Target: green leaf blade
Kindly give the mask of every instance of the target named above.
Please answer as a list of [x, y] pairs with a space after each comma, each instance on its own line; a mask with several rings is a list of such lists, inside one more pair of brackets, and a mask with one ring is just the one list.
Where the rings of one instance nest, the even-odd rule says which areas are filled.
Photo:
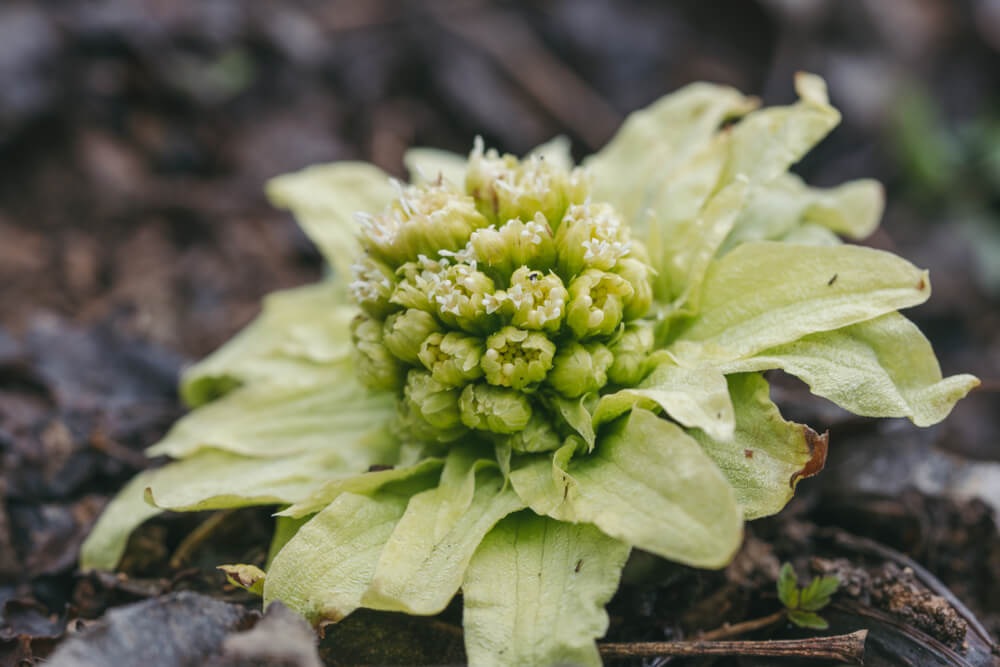
[[628, 546], [607, 536], [592, 525], [564, 523], [528, 512], [520, 512], [504, 519], [488, 534], [472, 559], [463, 585], [466, 649], [470, 664], [486, 666], [517, 665], [601, 665], [594, 639], [606, 633], [609, 620], [604, 606], [616, 590], [621, 571], [629, 552]]
[[764, 351], [745, 359], [722, 364], [723, 372], [759, 371], [780, 368], [806, 382], [813, 393], [828, 399], [856, 414], [875, 417], [906, 417], [919, 426], [928, 426], [940, 422], [949, 414], [955, 403], [980, 382], [972, 375], [959, 375], [943, 378], [931, 345], [915, 325], [899, 313], [889, 313], [879, 318], [828, 332], [811, 335], [799, 340]]
[[681, 365], [692, 366], [701, 363], [722, 363], [743, 359], [774, 346], [786, 344], [814, 333], [829, 331], [872, 319], [892, 311], [921, 303], [929, 297], [930, 288], [926, 272], [890, 253], [857, 246], [815, 247], [769, 242], [755, 242], [742, 245], [711, 265], [703, 285], [701, 307], [697, 315], [670, 332], [675, 342], [667, 349]]
[[784, 420], [775, 404], [770, 400], [768, 383], [759, 373], [727, 375], [728, 390], [735, 413], [735, 430], [730, 440], [720, 440], [700, 429], [691, 429], [689, 433], [717, 465], [732, 486], [746, 519], [750, 520], [774, 514], [781, 510], [792, 497], [799, 481], [820, 471], [825, 463], [828, 441], [806, 426]]

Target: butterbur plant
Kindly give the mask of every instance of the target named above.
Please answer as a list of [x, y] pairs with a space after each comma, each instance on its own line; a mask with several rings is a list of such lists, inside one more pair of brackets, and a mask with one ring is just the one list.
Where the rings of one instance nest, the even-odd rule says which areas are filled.
[[338, 621], [358, 608], [436, 614], [461, 590], [467, 655], [472, 665], [600, 664], [595, 640], [608, 629], [605, 608], [632, 547], [697, 568], [726, 566], [741, 544], [743, 522], [780, 511], [800, 480], [823, 468], [827, 438], [781, 417], [761, 372], [779, 368], [806, 381], [812, 391], [860, 415], [909, 418], [921, 427], [939, 422], [978, 381], [967, 374], [943, 379], [928, 341], [898, 310], [924, 302], [931, 295], [927, 273], [890, 253], [841, 243], [871, 233], [883, 207], [879, 184], [861, 180], [830, 189], [811, 188], [786, 170], [839, 122], [820, 78], [802, 74], [795, 80], [800, 100], [791, 106], [755, 110], [756, 101], [726, 87], [695, 83], [632, 115], [606, 148], [574, 167], [565, 140], [554, 140], [520, 159], [475, 145], [468, 159], [424, 148], [406, 154], [412, 183], [399, 183], [369, 164], [338, 162], [279, 177], [268, 186], [272, 201], [291, 210], [332, 266], [327, 280], [270, 295], [260, 316], [230, 342], [183, 374], [181, 396], [194, 409], [148, 452], [173, 461], [138, 475], [107, 508], [83, 548], [82, 567], [114, 569], [134, 528], [157, 513], [263, 505], [277, 507], [277, 528], [265, 569], [230, 566], [232, 580], [262, 590], [264, 605], [279, 599], [318, 626]]

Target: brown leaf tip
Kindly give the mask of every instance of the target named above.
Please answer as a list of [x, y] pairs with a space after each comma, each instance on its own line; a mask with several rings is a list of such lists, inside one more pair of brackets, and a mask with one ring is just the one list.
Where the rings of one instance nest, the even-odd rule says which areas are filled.
[[800, 479], [816, 475], [824, 468], [827, 458], [829, 442], [829, 429], [822, 436], [806, 425], [801, 425], [806, 443], [810, 451], [810, 458], [803, 467], [792, 475], [789, 483], [793, 488]]

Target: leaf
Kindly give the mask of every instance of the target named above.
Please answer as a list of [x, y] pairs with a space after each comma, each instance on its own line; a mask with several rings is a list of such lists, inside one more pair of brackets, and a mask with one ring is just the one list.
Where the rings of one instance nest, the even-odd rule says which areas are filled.
[[[688, 162], [712, 142], [721, 124], [728, 118], [742, 115], [756, 106], [757, 102], [754, 98], [745, 97], [735, 89], [706, 83], [696, 83], [685, 87], [630, 115], [611, 141], [600, 151], [587, 159], [584, 164], [592, 174], [595, 199], [611, 202], [632, 226], [640, 238], [646, 236], [650, 219], [644, 214], [660, 190], [671, 187], [677, 174], [691, 173]], [[718, 170], [704, 178], [708, 190], [699, 196], [686, 198], [674, 197], [673, 201], [678, 213], [656, 209], [657, 219], [681, 219], [695, 214], [717, 181]], [[669, 198], [661, 197], [659, 201], [670, 202]]]
[[835, 576], [828, 576], [824, 577], [815, 577], [807, 586], [803, 588], [800, 597], [798, 608], [807, 611], [818, 611], [827, 605], [830, 601], [832, 594], [839, 588], [840, 580]]
[[799, 601], [799, 592], [797, 576], [791, 564], [786, 562], [782, 565], [777, 582], [777, 591], [779, 599], [786, 608], [793, 609], [797, 609]]
[[162, 512], [159, 508], [153, 507], [144, 501], [144, 492], [157, 470], [150, 470], [137, 474], [107, 505], [81, 547], [80, 568], [84, 572], [93, 569], [110, 571], [115, 569], [124, 553], [130, 535], [139, 525]]
[[463, 584], [464, 611], [463, 615], [468, 661], [474, 665], [600, 665], [601, 661], [594, 640], [606, 632], [609, 620], [604, 606], [616, 590], [622, 569], [629, 552], [629, 546], [607, 536], [592, 525], [564, 523], [525, 511], [515, 514], [501, 521], [486, 537], [472, 559]]
[[551, 404], [566, 423], [571, 428], [587, 443], [589, 449], [593, 449], [596, 439], [594, 419], [585, 404], [589, 397], [586, 393], [576, 399], [567, 399], [553, 392], [544, 396], [543, 400]]
[[403, 514], [411, 497], [433, 484], [433, 477], [423, 474], [407, 480], [390, 484], [368, 494], [345, 492], [303, 525], [275, 557], [267, 573], [264, 589], [264, 606], [278, 599], [305, 617], [315, 626], [340, 620], [360, 606], [361, 597], [370, 585], [381, 552]]
[[277, 385], [257, 383], [237, 389], [187, 415], [176, 423], [162, 441], [147, 450], [147, 455], [153, 457], [163, 455], [179, 458], [189, 456], [205, 448], [214, 448], [252, 457], [277, 458], [312, 451], [335, 451], [341, 456], [345, 471], [360, 472], [375, 464], [392, 464], [396, 460], [398, 445], [394, 438], [381, 436], [383, 425], [395, 415], [397, 399], [391, 392], [372, 392], [361, 385], [349, 365], [331, 367], [325, 379], [311, 385]]
[[699, 314], [670, 331], [674, 341], [667, 351], [683, 366], [739, 360], [771, 347], [791, 342], [810, 334], [835, 329], [877, 317], [891, 311], [924, 302], [930, 294], [927, 273], [891, 253], [855, 246], [819, 247], [795, 246], [772, 242], [755, 242], [742, 245], [711, 265], [704, 281]]
[[775, 404], [770, 400], [768, 384], [761, 375], [751, 373], [728, 375], [728, 391], [735, 409], [735, 432], [731, 439], [723, 442], [700, 430], [694, 429], [689, 432], [718, 466], [733, 488], [745, 518], [750, 520], [777, 513], [792, 498], [795, 486], [801, 478], [817, 473], [822, 469], [826, 455], [826, 440], [806, 426], [784, 420]]
[[511, 480], [516, 490], [533, 510], [563, 520], [593, 523], [609, 535], [668, 559], [696, 567], [715, 568], [727, 564], [742, 542], [742, 517], [733, 490], [719, 470], [698, 444], [678, 426], [640, 408], [633, 408], [630, 414], [610, 425], [600, 438], [592, 454], [568, 461], [564, 473], [552, 468], [550, 474], [559, 475], [558, 483], [547, 482], [537, 460], [511, 472]]
[[569, 138], [563, 135], [558, 135], [546, 142], [537, 146], [530, 151], [527, 156], [537, 156], [549, 163], [553, 164], [560, 169], [568, 171], [573, 168], [574, 162], [571, 153], [571, 142]]
[[813, 393], [826, 398], [856, 414], [875, 417], [907, 417], [920, 427], [939, 423], [947, 416], [956, 402], [979, 384], [979, 380], [971, 375], [957, 375], [944, 378], [930, 344], [914, 324], [898, 313], [890, 313], [878, 318], [832, 331], [807, 336], [798, 341], [762, 351], [751, 357], [722, 364], [723, 372], [759, 371], [780, 368], [806, 382]]
[[205, 449], [188, 458], [174, 462], [150, 472], [146, 482], [146, 502], [162, 509], [177, 511], [191, 511], [260, 505], [295, 503], [303, 499], [334, 477], [352, 475], [352, 471], [345, 470], [339, 456], [327, 452], [307, 453], [276, 459], [257, 459], [213, 449]]
[[460, 188], [464, 187], [467, 160], [464, 156], [447, 151], [431, 148], [418, 147], [405, 150], [403, 161], [413, 183], [418, 184], [426, 184], [435, 182], [439, 176], [448, 182]]
[[711, 261], [730, 232], [745, 204], [748, 188], [746, 181], [740, 180], [729, 185], [708, 201], [702, 210], [688, 219], [678, 223], [667, 233], [657, 230], [652, 237], [655, 241], [651, 244], [657, 270], [654, 280], [654, 288], [658, 297], [664, 300], [672, 300], [676, 311], [681, 314], [694, 314], [699, 310], [700, 288]]
[[289, 540], [296, 534], [298, 530], [313, 515], [307, 515], [300, 518], [294, 518], [277, 516], [275, 522], [275, 529], [271, 541], [268, 552], [265, 569], [269, 568], [275, 557]]
[[443, 610], [460, 587], [470, 560], [485, 535], [505, 516], [524, 507], [514, 490], [504, 480], [493, 462], [481, 459], [467, 463], [460, 480], [449, 483], [448, 478], [454, 458], [450, 455], [438, 487], [414, 496], [380, 556], [371, 585], [362, 598], [362, 605], [375, 609], [425, 615], [438, 613]]
[[367, 163], [346, 161], [330, 164], [315, 165], [294, 173], [286, 174], [273, 179], [267, 184], [267, 196], [275, 206], [290, 210], [303, 230], [318, 247], [333, 269], [336, 278], [341, 281], [348, 275], [350, 266], [361, 253], [354, 214], [358, 212], [380, 213], [396, 194], [386, 173]]
[[740, 175], [746, 176], [752, 183], [765, 183], [775, 178], [803, 156], [839, 123], [840, 113], [829, 105], [825, 83], [819, 76], [800, 72], [795, 76], [795, 87], [801, 101], [787, 107], [770, 107], [750, 114], [733, 127], [729, 161], [723, 182], [730, 182]]
[[364, 494], [372, 492], [392, 482], [401, 481], [427, 474], [436, 474], [443, 464], [442, 458], [426, 457], [408, 465], [401, 465], [397, 467], [360, 474], [352, 474], [328, 480], [308, 495], [277, 514], [284, 517], [299, 518], [319, 511], [343, 493], [347, 492]]
[[[702, 141], [697, 150], [671, 161], [671, 173], [659, 180], [646, 194], [639, 209], [643, 214], [632, 217], [635, 236], [645, 241], [659, 273], [654, 284], [656, 297], [661, 301], [673, 303], [674, 310], [689, 315], [698, 311], [699, 287], [709, 262], [729, 234], [747, 200], [747, 195], [768, 184], [799, 159], [837, 124], [840, 114], [828, 104], [823, 80], [809, 74], [796, 77], [796, 89], [802, 99], [793, 106], [768, 108], [750, 113], [726, 131], [720, 132], [709, 141]], [[646, 167], [646, 174], [635, 176], [641, 183], [662, 172], [635, 159], [639, 167]]]
[[734, 414], [725, 377], [715, 368], [707, 365], [694, 368], [681, 368], [668, 360], [658, 364], [636, 389], [622, 389], [615, 393], [602, 396], [593, 417], [595, 427], [609, 422], [636, 406], [648, 409], [662, 408], [670, 417], [685, 426], [700, 428], [717, 440], [727, 441], [732, 439], [734, 431]]
[[221, 565], [216, 568], [224, 572], [229, 583], [242, 588], [256, 595], [262, 595], [265, 578], [265, 572], [256, 566], [247, 564], [235, 564], [231, 565]]
[[182, 376], [180, 391], [183, 399], [190, 407], [197, 407], [222, 395], [242, 384], [266, 382], [270, 385], [309, 385], [329, 374], [330, 368], [348, 360], [351, 350], [349, 323], [358, 311], [356, 307], [344, 304], [344, 297], [329, 280], [312, 285], [275, 292], [265, 297], [261, 314], [233, 338], [209, 356], [188, 369]]
[[828, 622], [817, 614], [812, 612], [796, 610], [789, 612], [788, 617], [792, 623], [800, 627], [819, 630], [826, 630], [829, 626]]
[[808, 187], [796, 174], [785, 173], [768, 183], [755, 188], [746, 206], [739, 215], [720, 251], [722, 255], [744, 242], [787, 239], [789, 234], [806, 225], [819, 225], [823, 229], [857, 239], [866, 237], [876, 228], [884, 206], [884, 192], [881, 184], [873, 180], [852, 181], [833, 188]]

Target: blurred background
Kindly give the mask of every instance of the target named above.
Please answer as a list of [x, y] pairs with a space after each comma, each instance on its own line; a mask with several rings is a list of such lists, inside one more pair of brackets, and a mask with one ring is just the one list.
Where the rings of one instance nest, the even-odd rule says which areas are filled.
[[[55, 609], [71, 595], [76, 547], [108, 495], [144, 463], [139, 454], [180, 412], [173, 389], [178, 368], [212, 350], [254, 316], [263, 293], [316, 279], [321, 259], [287, 214], [271, 209], [261, 191], [267, 178], [317, 162], [360, 158], [401, 176], [403, 151], [414, 144], [467, 152], [476, 133], [500, 149], [520, 154], [559, 133], [571, 137], [577, 158], [602, 147], [628, 113], [693, 80], [725, 82], [774, 104], [791, 102], [793, 72], [806, 69], [824, 76], [845, 121], [795, 169], [816, 185], [872, 176], [885, 184], [889, 198], [883, 227], [866, 243], [892, 250], [931, 270], [934, 294], [929, 303], [909, 312], [934, 342], [946, 374], [971, 371], [985, 380], [943, 426], [920, 434], [894, 421], [876, 428], [818, 404], [791, 382], [778, 387], [791, 415], [834, 429], [829, 470], [808, 488], [825, 500], [811, 517], [869, 532], [899, 531], [895, 545], [936, 563], [934, 570], [999, 628], [1000, 570], [1000, 543], [989, 514], [1000, 502], [1000, 201], [1000, 0], [677, 0], [405, 1], [149, 0], [5, 0], [0, 6], [0, 449], [3, 455], [0, 556], [3, 600], [27, 586], [38, 603]], [[932, 506], [860, 507], [860, 494], [895, 496], [912, 487], [932, 496], [987, 501], [967, 522]]]

